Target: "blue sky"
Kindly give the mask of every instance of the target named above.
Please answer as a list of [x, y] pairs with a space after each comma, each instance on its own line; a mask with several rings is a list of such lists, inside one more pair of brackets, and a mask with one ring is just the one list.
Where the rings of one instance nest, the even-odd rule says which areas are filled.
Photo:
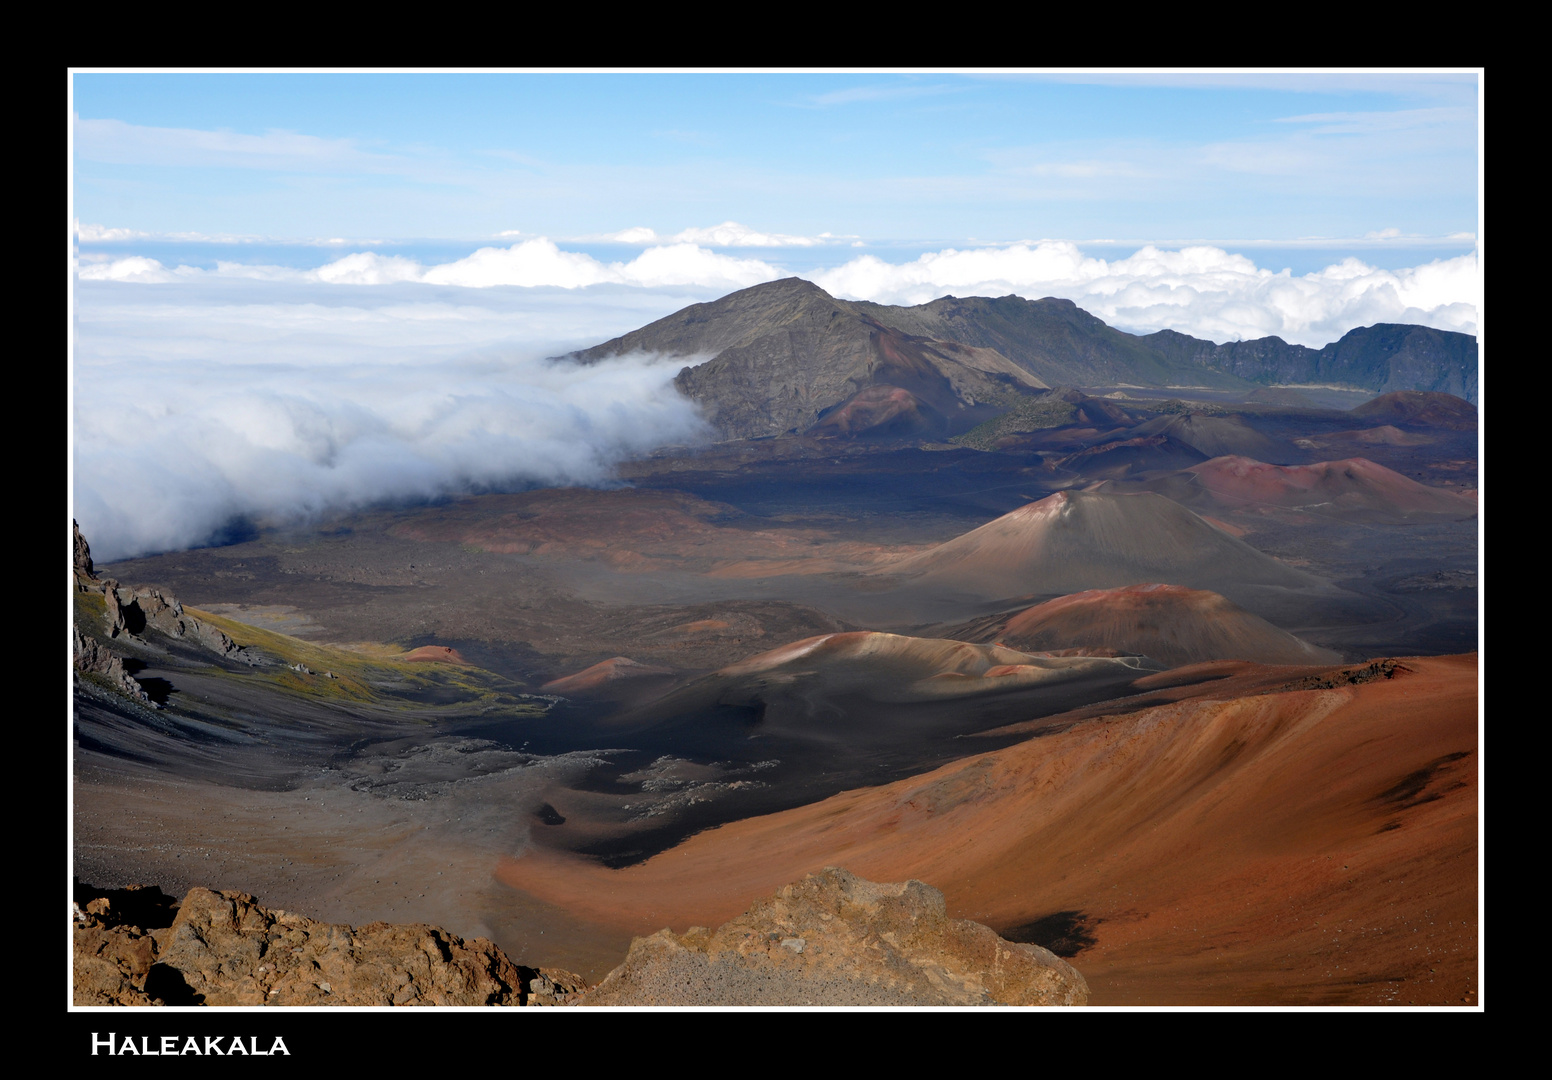
[[[1469, 74], [1066, 75], [868, 74], [187, 74], [77, 73], [74, 78], [76, 217], [83, 222], [148, 233], [230, 234], [292, 240], [488, 240], [510, 230], [575, 242], [642, 226], [664, 235], [733, 220], [766, 234], [849, 237], [886, 247], [1055, 239], [1143, 244], [1364, 250], [1392, 263], [1398, 249], [1462, 252], [1477, 229], [1477, 77]], [[1365, 238], [1389, 230], [1398, 234], [1389, 244]]]

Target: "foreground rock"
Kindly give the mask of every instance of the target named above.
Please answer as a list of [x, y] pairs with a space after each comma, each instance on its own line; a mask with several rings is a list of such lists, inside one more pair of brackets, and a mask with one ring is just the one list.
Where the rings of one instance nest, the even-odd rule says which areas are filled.
[[666, 930], [634, 941], [625, 962], [592, 990], [567, 1003], [582, 1005], [818, 1005], [909, 1006], [950, 1005], [1083, 1005], [1088, 999], [1088, 984], [1073, 967], [1043, 947], [1008, 942], [980, 923], [947, 918], [943, 893], [918, 881], [877, 885], [838, 868], [828, 868], [780, 890], [714, 931], [693, 926], [683, 937]]
[[[419, 1005], [556, 1005], [585, 984], [570, 972], [515, 966], [494, 943], [481, 939], [467, 941], [431, 925], [374, 923], [359, 929], [322, 923], [295, 914], [263, 908], [248, 894], [194, 888], [176, 905], [158, 891], [131, 888], [77, 902], [74, 932], [74, 1000], [76, 1005], [333, 1005], [356, 1006]], [[165, 924], [151, 929], [131, 922]]]

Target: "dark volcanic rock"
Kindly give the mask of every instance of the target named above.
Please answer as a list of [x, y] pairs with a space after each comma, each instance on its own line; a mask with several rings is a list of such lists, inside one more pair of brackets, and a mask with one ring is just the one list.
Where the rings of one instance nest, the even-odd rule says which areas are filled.
[[1087, 983], [1071, 965], [1040, 946], [1009, 942], [979, 923], [948, 918], [942, 893], [918, 881], [877, 885], [841, 869], [829, 868], [782, 889], [715, 931], [693, 927], [682, 937], [667, 930], [633, 941], [627, 960], [592, 990], [567, 1003], [581, 1005], [1083, 1005], [1088, 999]]
[[902, 331], [853, 303], [833, 298], [812, 283], [791, 277], [737, 292], [714, 302], [692, 306], [624, 336], [574, 355], [584, 363], [634, 351], [710, 357], [698, 366], [685, 368], [675, 381], [681, 391], [704, 404], [713, 423], [729, 438], [746, 438], [804, 432], [836, 409], [874, 386], [900, 392], [895, 409], [853, 408], [826, 433], [859, 434], [884, 424], [888, 433], [903, 408], [910, 416], [908, 434], [944, 439], [989, 418], [1021, 394], [1039, 391], [1046, 385], [996, 351]]
[[1187, 381], [1200, 385], [1243, 386], [1234, 375], [1196, 371], [1190, 381], [1179, 378], [1168, 358], [1149, 347], [1147, 340], [1113, 328], [1069, 300], [1050, 297], [1036, 300], [1010, 295], [998, 298], [946, 296], [920, 306], [907, 308], [864, 303], [855, 304], [859, 311], [902, 332], [948, 340], [996, 351], [1051, 386], [1166, 385]]
[[1184, 414], [1160, 416], [1133, 429], [1131, 435], [1135, 437], [1165, 435], [1200, 452], [1205, 459], [1231, 454], [1247, 456], [1266, 462], [1287, 463], [1301, 459], [1303, 455], [1292, 445], [1269, 437], [1256, 430], [1238, 416], [1221, 417], [1189, 412]]
[[[109, 640], [126, 634], [140, 639], [149, 629], [171, 638], [188, 641], [226, 658], [252, 664], [260, 662], [258, 658], [237, 644], [221, 630], [186, 613], [177, 598], [156, 588], [128, 589], [112, 579], [99, 579], [94, 573], [88, 544], [76, 524], [74, 528], [75, 574], [78, 591], [102, 594], [105, 606], [104, 631]], [[86, 639], [76, 628], [76, 665], [78, 669], [108, 675], [111, 653]]]
[[173, 638], [193, 642], [223, 657], [249, 662], [253, 659], [222, 631], [187, 614], [177, 598], [152, 587], [133, 590], [110, 583], [113, 587], [106, 589], [110, 617], [116, 616], [114, 625], [139, 635], [149, 628]]
[[1476, 406], [1454, 394], [1410, 391], [1399, 391], [1381, 395], [1352, 410], [1353, 415], [1372, 423], [1440, 428], [1448, 430], [1469, 431], [1477, 428], [1478, 416]]
[[1384, 324], [1354, 330], [1319, 351], [1271, 337], [1219, 345], [1168, 330], [1140, 337], [1114, 329], [1068, 300], [947, 296], [915, 308], [839, 300], [810, 282], [789, 277], [735, 292], [717, 301], [692, 306], [618, 338], [573, 355], [583, 363], [637, 351], [705, 359], [676, 378], [678, 389], [705, 406], [713, 423], [730, 439], [804, 433], [838, 410], [844, 415], [816, 432], [938, 439], [956, 435], [1015, 406], [1022, 396], [1049, 386], [1202, 386], [1244, 388], [1256, 383], [1331, 383], [1377, 391], [1422, 390], [1476, 396], [1478, 348], [1474, 337], [1417, 326]]
[[85, 589], [89, 587], [88, 583], [96, 581], [96, 577], [88, 543], [82, 535], [77, 522], [73, 521], [74, 572], [78, 580], [78, 588]]
[[1442, 392], [1475, 400], [1478, 384], [1478, 342], [1473, 336], [1415, 325], [1380, 324], [1355, 329], [1319, 350], [1289, 343], [1275, 337], [1217, 344], [1167, 330], [1140, 338], [1167, 364], [1233, 375], [1262, 384], [1334, 384], [1385, 392], [1405, 390]]
[[151, 708], [160, 707], [151, 700], [140, 683], [127, 673], [121, 658], [88, 636], [82, 634], [78, 628], [73, 628], [73, 663], [77, 672], [99, 676], [114, 689]]

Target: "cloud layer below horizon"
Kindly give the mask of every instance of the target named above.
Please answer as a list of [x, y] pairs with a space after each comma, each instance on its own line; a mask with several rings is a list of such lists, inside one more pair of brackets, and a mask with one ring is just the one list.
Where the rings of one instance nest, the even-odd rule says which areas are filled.
[[344, 288], [319, 305], [308, 287], [265, 281], [230, 282], [214, 278], [143, 291], [84, 283], [78, 288], [74, 415], [74, 512], [99, 562], [204, 544], [229, 533], [234, 523], [282, 524], [313, 520], [375, 504], [481, 490], [516, 490], [531, 485], [607, 485], [618, 462], [666, 444], [697, 443], [709, 433], [694, 407], [671, 384], [685, 358], [628, 357], [584, 367], [543, 358], [590, 341], [584, 327], [607, 326], [606, 338], [707, 296], [667, 290], [627, 297], [567, 296], [559, 290], [492, 290], [475, 303], [453, 303], [436, 286], [412, 285], [404, 291]]
[[[1043, 241], [961, 250], [949, 248], [896, 264], [866, 253], [837, 267], [803, 274], [837, 297], [890, 304], [917, 305], [944, 295], [1019, 295], [1032, 299], [1053, 296], [1070, 299], [1114, 326], [1140, 334], [1167, 328], [1219, 342], [1276, 335], [1294, 343], [1320, 348], [1355, 327], [1382, 322], [1416, 323], [1440, 329], [1476, 334], [1480, 291], [1479, 266], [1475, 253], [1396, 270], [1379, 269], [1353, 256], [1304, 276], [1261, 268], [1248, 256], [1205, 245], [1167, 251], [1150, 245], [1123, 259], [1097, 259], [1068, 241]], [[211, 270], [186, 266], [170, 267], [140, 255], [81, 265], [80, 280], [159, 285], [201, 277], [286, 281], [298, 284], [383, 286], [415, 283], [477, 289], [501, 286], [579, 288], [608, 284], [647, 289], [674, 286], [730, 291], [792, 274], [764, 260], [724, 254], [687, 241], [652, 245], [630, 260], [605, 262], [538, 236], [503, 247], [484, 247], [461, 259], [429, 266], [407, 257], [368, 251], [352, 253], [312, 270], [222, 262]]]

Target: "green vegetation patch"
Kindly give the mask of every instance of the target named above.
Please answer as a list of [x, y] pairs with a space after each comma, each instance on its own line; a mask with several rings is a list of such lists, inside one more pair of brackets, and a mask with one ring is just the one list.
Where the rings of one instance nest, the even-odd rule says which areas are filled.
[[456, 706], [457, 712], [481, 712], [494, 708], [516, 714], [543, 714], [544, 706], [522, 700], [508, 680], [484, 669], [432, 662], [412, 662], [316, 644], [195, 609], [185, 609], [196, 618], [220, 628], [240, 646], [251, 647], [281, 661], [282, 666], [264, 667], [248, 672], [226, 672], [230, 677], [242, 679], [258, 678], [285, 692], [306, 697], [400, 706], [420, 710], [439, 703]]
[[1178, 399], [1170, 399], [1162, 402], [1142, 404], [1141, 406], [1156, 414], [1192, 414], [1218, 416], [1228, 415], [1229, 410], [1218, 404], [1209, 402], [1185, 401]]
[[74, 608], [73, 617], [75, 626], [90, 636], [105, 638], [107, 629], [107, 610], [105, 597], [99, 592], [82, 592], [78, 590], [74, 595]]
[[1077, 407], [1054, 394], [1047, 394], [1038, 398], [1022, 400], [1008, 411], [975, 427], [949, 441], [955, 444], [985, 451], [993, 450], [998, 440], [1008, 436], [1063, 426], [1073, 420]]

